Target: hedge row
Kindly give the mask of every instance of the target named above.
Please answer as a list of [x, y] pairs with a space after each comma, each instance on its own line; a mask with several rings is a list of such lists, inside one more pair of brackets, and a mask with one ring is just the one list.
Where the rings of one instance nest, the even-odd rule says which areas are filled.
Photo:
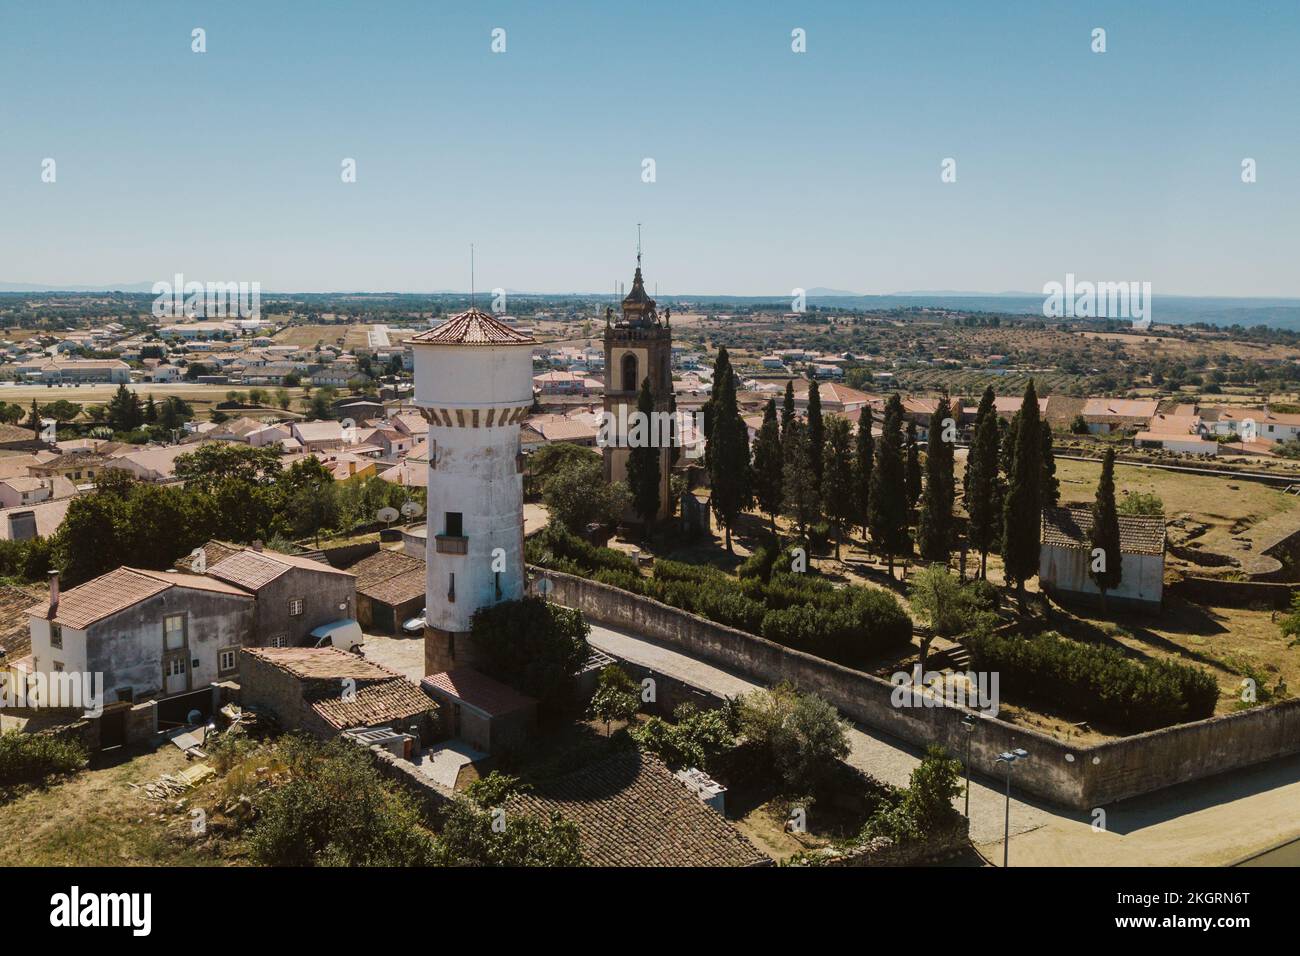
[[594, 547], [553, 525], [529, 543], [530, 562], [631, 591], [786, 646], [850, 666], [860, 666], [877, 655], [907, 645], [912, 635], [911, 621], [892, 594], [854, 586], [838, 588], [811, 573], [799, 574], [773, 569], [773, 558], [764, 555], [746, 577], [738, 578], [711, 567], [658, 559], [652, 579], [641, 576], [631, 558], [611, 549]]
[[1212, 716], [1219, 693], [1217, 682], [1210, 673], [1198, 667], [1167, 660], [1140, 662], [1115, 649], [1068, 640], [1050, 632], [1029, 637], [985, 633], [966, 638], [975, 670], [999, 673], [1002, 690], [1010, 696], [1037, 701], [1094, 720], [1116, 725], [1128, 732], [1140, 732]]

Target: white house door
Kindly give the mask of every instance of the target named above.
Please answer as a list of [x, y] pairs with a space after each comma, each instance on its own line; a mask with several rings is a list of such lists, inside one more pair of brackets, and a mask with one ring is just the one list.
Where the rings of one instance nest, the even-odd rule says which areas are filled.
[[170, 654], [164, 661], [165, 694], [170, 695], [183, 692], [189, 689], [188, 678], [188, 662], [184, 654]]

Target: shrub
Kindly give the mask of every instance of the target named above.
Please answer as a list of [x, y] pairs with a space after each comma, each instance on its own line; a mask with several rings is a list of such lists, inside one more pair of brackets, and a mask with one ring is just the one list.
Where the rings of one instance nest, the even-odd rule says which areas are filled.
[[381, 780], [365, 749], [339, 738], [324, 744], [297, 735], [281, 738], [278, 748], [288, 767], [288, 781], [255, 796], [258, 818], [248, 844], [254, 860], [265, 865], [294, 866], [426, 866], [434, 861], [434, 846], [412, 797]]
[[1212, 716], [1218, 696], [1218, 686], [1212, 674], [1198, 667], [1170, 660], [1135, 661], [1114, 648], [1078, 643], [1048, 632], [1029, 638], [982, 633], [966, 639], [976, 670], [998, 671], [1004, 688], [1012, 695], [1067, 709], [1072, 714], [1111, 723], [1133, 733]]
[[862, 834], [862, 840], [884, 835], [898, 843], [922, 841], [958, 822], [961, 816], [951, 803], [962, 791], [960, 762], [949, 758], [941, 746], [932, 745], [919, 765], [912, 771], [907, 788], [899, 793], [891, 803], [880, 808], [867, 823]]
[[458, 799], [445, 814], [441, 831], [435, 845], [434, 862], [446, 866], [579, 866], [582, 862], [579, 846], [579, 833], [575, 825], [555, 814], [546, 822], [523, 813], [507, 813], [502, 820], [504, 827], [498, 830], [494, 825], [497, 819], [493, 814], [481, 810], [468, 800]]
[[678, 706], [674, 713], [674, 721], [670, 722], [658, 717], [652, 717], [640, 727], [631, 731], [632, 736], [642, 748], [656, 755], [672, 768], [689, 766], [711, 770], [719, 757], [735, 746], [735, 737], [725, 709], [700, 710], [687, 702]]
[[625, 672], [616, 665], [611, 664], [602, 669], [597, 688], [589, 706], [588, 716], [605, 723], [608, 737], [612, 723], [617, 720], [630, 721], [639, 709], [640, 699], [637, 686]]
[[15, 731], [0, 734], [0, 788], [25, 783], [44, 783], [48, 778], [77, 772], [84, 767], [87, 759], [87, 751], [79, 742], [47, 734], [29, 734]]

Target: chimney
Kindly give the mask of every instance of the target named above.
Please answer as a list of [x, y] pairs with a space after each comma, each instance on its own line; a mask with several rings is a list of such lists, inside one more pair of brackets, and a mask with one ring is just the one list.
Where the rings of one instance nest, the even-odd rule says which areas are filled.
[[50, 596], [49, 599], [49, 613], [50, 617], [54, 616], [57, 610], [60, 592], [59, 589], [59, 573], [56, 569], [48, 571]]
[[253, 551], [261, 552], [263, 549], [263, 543], [261, 539], [255, 539], [252, 544]]

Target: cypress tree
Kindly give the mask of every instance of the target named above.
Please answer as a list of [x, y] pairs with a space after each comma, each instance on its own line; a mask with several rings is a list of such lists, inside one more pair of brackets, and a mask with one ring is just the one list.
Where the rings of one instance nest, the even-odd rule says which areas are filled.
[[712, 436], [712, 428], [717, 416], [717, 405], [719, 396], [724, 384], [732, 379], [734, 375], [725, 346], [721, 346], [715, 359], [710, 397], [702, 406], [703, 431], [706, 443], [704, 461], [706, 470], [711, 472], [709, 442]]
[[1105, 612], [1107, 592], [1118, 586], [1122, 579], [1122, 557], [1120, 547], [1120, 532], [1115, 498], [1114, 477], [1114, 449], [1107, 449], [1102, 466], [1101, 474], [1092, 511], [1093, 525], [1090, 535], [1090, 552], [1089, 560], [1090, 574], [1100, 591], [1103, 614]]
[[1024, 583], [1037, 572], [1040, 551], [1041, 513], [1040, 497], [1042, 464], [1041, 455], [1041, 428], [1036, 394], [1032, 378], [1027, 385], [1014, 434], [1013, 456], [1003, 508], [1003, 532], [1002, 553], [1006, 579], [1016, 584], [1018, 602], [1023, 612], [1025, 605]]
[[825, 426], [822, 415], [819, 385], [814, 377], [809, 384], [807, 411], [807, 427], [810, 450], [810, 458], [816, 482], [819, 488], [823, 475], [825, 435]]
[[874, 440], [871, 432], [872, 422], [872, 411], [870, 406], [866, 405], [861, 410], [856, 433], [855, 452], [855, 483], [857, 491], [856, 520], [863, 530], [864, 542], [867, 534], [871, 476], [873, 466]]
[[781, 512], [784, 504], [783, 480], [784, 462], [784, 450], [778, 426], [776, 405], [773, 397], [765, 407], [762, 425], [753, 445], [753, 464], [755, 497], [761, 510], [769, 515], [773, 535], [777, 531], [775, 516]]
[[750, 454], [747, 429], [737, 410], [734, 375], [728, 372], [715, 399], [714, 413], [709, 442], [712, 453], [708, 457], [711, 490], [711, 506], [725, 530], [725, 545], [728, 552], [732, 552], [732, 532], [739, 515], [752, 500], [752, 484]]
[[788, 380], [786, 384], [780, 423], [781, 436], [783, 441], [788, 432], [791, 422], [795, 420], [795, 404], [793, 386], [793, 380]]
[[1040, 498], [1043, 507], [1055, 507], [1060, 502], [1059, 481], [1056, 477], [1056, 470], [1053, 447], [1053, 438], [1051, 426], [1047, 421], [1042, 421], [1041, 426], [1041, 450], [1042, 462]]
[[627, 464], [627, 483], [631, 493], [633, 510], [643, 523], [645, 532], [649, 533], [658, 514], [661, 504], [661, 451], [659, 438], [653, 427], [655, 404], [649, 376], [642, 381], [637, 400], [637, 414], [645, 424], [642, 439], [629, 450]]
[[31, 414], [29, 425], [33, 429], [34, 436], [38, 441], [41, 437], [41, 421], [39, 413], [37, 399], [32, 399]]
[[872, 471], [869, 496], [869, 526], [873, 543], [887, 558], [889, 576], [893, 578], [894, 556], [905, 552], [908, 547], [907, 510], [902, 427], [903, 409], [898, 394], [893, 393], [886, 404], [881, 438], [876, 444], [876, 460]]
[[922, 486], [922, 473], [920, 463], [915, 422], [909, 419], [906, 430], [906, 471], [905, 475], [907, 508], [910, 510], [915, 508], [920, 497]]
[[835, 534], [835, 559], [840, 560], [842, 543], [845, 531], [853, 520], [856, 508], [856, 489], [854, 485], [854, 444], [849, 422], [838, 416], [832, 416], [827, 426], [823, 456], [823, 470], [821, 484], [821, 494], [824, 512]]
[[953, 442], [944, 440], [944, 422], [953, 416], [945, 395], [939, 402], [931, 416], [929, 427], [929, 440], [925, 470], [925, 485], [918, 529], [918, 539], [921, 556], [927, 560], [946, 564], [953, 539], [953, 508], [955, 495]]
[[792, 419], [783, 441], [784, 457], [783, 486], [784, 494], [784, 512], [795, 524], [801, 538], [806, 540], [808, 526], [820, 515], [820, 501], [811, 466], [809, 443], [806, 424], [797, 419]]
[[989, 386], [985, 391], [978, 408], [972, 441], [968, 453], [964, 482], [964, 499], [968, 517], [968, 543], [980, 553], [980, 579], [986, 579], [987, 555], [995, 540], [999, 524], [1001, 494], [998, 493], [999, 421], [994, 404], [994, 392]]

